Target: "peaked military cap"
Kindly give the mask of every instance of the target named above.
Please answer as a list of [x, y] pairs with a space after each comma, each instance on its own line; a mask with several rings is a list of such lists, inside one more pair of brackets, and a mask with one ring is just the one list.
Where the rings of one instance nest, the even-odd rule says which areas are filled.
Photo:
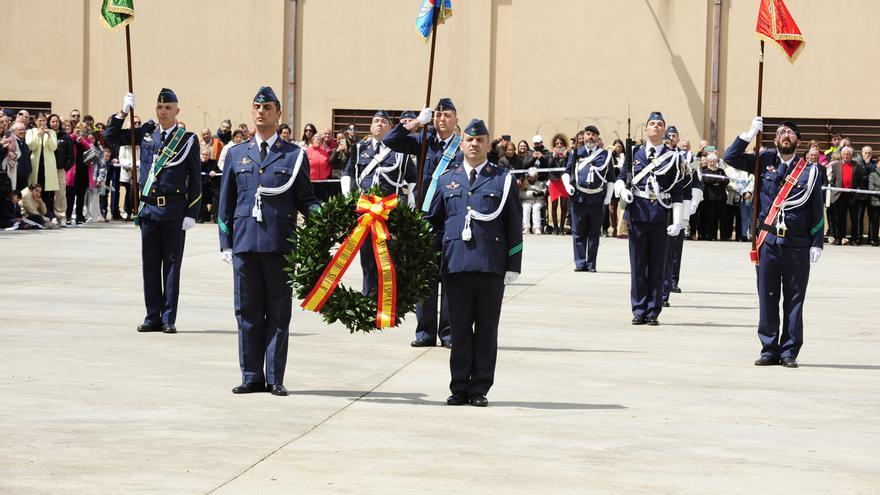
[[258, 92], [255, 96], [253, 101], [257, 103], [263, 103], [274, 102], [279, 104], [281, 103], [270, 86], [264, 86], [259, 88]]
[[465, 127], [463, 132], [468, 135], [474, 137], [484, 135], [488, 137], [489, 133], [488, 129], [483, 121], [475, 118]]
[[591, 132], [598, 136], [600, 133], [597, 127], [593, 125], [589, 125], [584, 128], [585, 133], [586, 132]]
[[451, 99], [447, 98], [441, 98], [438, 103], [435, 109], [436, 111], [440, 111], [449, 110], [457, 112], [457, 110]]
[[655, 121], [661, 121], [665, 123], [665, 120], [661, 112], [657, 111], [652, 111], [649, 115], [649, 116], [646, 122]]
[[403, 112], [400, 116], [400, 120], [407, 119], [413, 119], [417, 118], [416, 112], [408, 110]]
[[800, 130], [798, 126], [795, 122], [786, 120], [788, 121], [783, 121], [780, 125], [780, 126], [784, 126], [789, 128], [794, 131], [798, 139], [801, 139], [801, 134]]
[[374, 113], [373, 118], [382, 118], [388, 121], [389, 122], [391, 122], [391, 118], [389, 114], [384, 110], [379, 109], [381, 110], [378, 110]]
[[178, 99], [176, 95], [173, 90], [166, 88], [162, 88], [158, 94], [157, 103], [177, 103]]

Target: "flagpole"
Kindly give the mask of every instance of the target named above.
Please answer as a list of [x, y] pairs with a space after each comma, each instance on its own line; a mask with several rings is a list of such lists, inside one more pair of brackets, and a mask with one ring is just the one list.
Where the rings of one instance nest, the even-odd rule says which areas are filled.
[[[760, 192], [760, 151], [762, 139], [762, 132], [760, 131], [756, 134], [755, 151], [755, 157], [754, 178], [755, 184], [753, 190], [751, 224], [752, 237], [751, 241], [752, 253], [752, 261], [757, 264], [758, 260], [757, 245], [758, 230], [757, 226], [758, 204], [758, 199]], [[764, 41], [760, 40], [760, 53], [758, 74], [757, 107], [756, 116], [761, 116], [762, 108], [763, 75], [764, 63]]]
[[[427, 86], [427, 90], [425, 107], [430, 109], [431, 101], [431, 96], [436, 42], [438, 23], [443, 0], [435, 0], [434, 10], [432, 18], [432, 36], [430, 56]], [[418, 200], [417, 207], [421, 210], [424, 199], [422, 194], [423, 178], [427, 145], [427, 125], [422, 127], [421, 143], [418, 161], [418, 172], [416, 193]]]
[[[130, 136], [132, 163], [131, 180], [131, 186], [129, 190], [132, 194], [131, 196], [133, 216], [138, 216], [139, 194], [137, 158], [137, 149], [135, 133], [135, 118], [133, 107], [130, 111]], [[133, 94], [133, 84], [132, 63], [130, 33], [130, 27], [127, 23], [125, 27], [127, 58], [128, 80], [128, 91]]]

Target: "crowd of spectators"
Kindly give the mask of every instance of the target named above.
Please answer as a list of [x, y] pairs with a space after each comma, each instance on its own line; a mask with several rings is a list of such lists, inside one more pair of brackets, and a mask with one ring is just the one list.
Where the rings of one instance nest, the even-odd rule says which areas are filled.
[[[65, 117], [55, 113], [31, 115], [27, 110], [12, 111], [0, 110], [0, 229], [54, 228], [88, 223], [132, 220], [132, 153], [130, 147], [108, 146], [103, 136], [104, 124], [74, 109]], [[584, 143], [582, 130], [570, 138], [561, 132], [552, 136], [549, 149], [540, 135], [517, 141], [505, 134], [493, 141], [489, 160], [515, 172], [523, 208], [523, 232], [529, 234], [569, 235], [569, 197], [560, 178], [571, 151]], [[702, 140], [694, 150], [687, 139], [676, 143], [691, 170], [696, 171], [705, 197], [692, 214], [687, 236], [691, 240], [749, 241], [754, 176], [724, 165], [715, 147]], [[279, 139], [300, 145], [307, 153], [317, 196], [323, 200], [341, 192], [338, 181], [358, 139], [353, 124], [339, 133], [307, 123], [298, 137], [287, 123], [279, 125]], [[847, 136], [832, 135], [829, 148], [821, 151], [819, 143], [811, 140], [802, 154], [805, 159], [822, 167], [822, 184], [842, 188], [880, 191], [880, 174], [871, 146], [864, 146], [857, 153]], [[880, 245], [880, 196], [826, 190], [828, 240], [838, 244], [858, 245], [865, 243]], [[234, 128], [231, 120], [224, 120], [216, 130], [205, 128], [198, 132], [202, 170], [203, 202], [198, 222], [216, 222], [218, 197], [227, 148], [254, 136], [254, 128], [243, 123]], [[616, 200], [606, 207], [603, 236], [626, 238], [627, 228], [623, 213], [624, 204]], [[612, 163], [620, 172], [627, 158], [623, 141], [616, 139], [607, 147], [612, 155]], [[140, 125], [140, 118], [135, 115], [135, 125]]]

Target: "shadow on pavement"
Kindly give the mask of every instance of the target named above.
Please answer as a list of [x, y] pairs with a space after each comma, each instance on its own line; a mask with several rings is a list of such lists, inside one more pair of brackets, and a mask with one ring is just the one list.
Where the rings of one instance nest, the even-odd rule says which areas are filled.
[[683, 291], [689, 294], [699, 294], [720, 295], [757, 295], [757, 292], [739, 292], [717, 291], [693, 291], [689, 290], [687, 291]]
[[843, 369], [864, 370], [880, 370], [880, 365], [854, 365], [832, 364], [799, 364], [800, 367], [811, 368]]
[[497, 350], [502, 351], [538, 352], [560, 352], [583, 353], [641, 353], [641, 351], [611, 350], [578, 349], [564, 348], [553, 348], [531, 347], [499, 346]]
[[661, 322], [661, 326], [673, 326], [696, 327], [707, 327], [730, 328], [755, 328], [756, 324], [743, 325], [731, 324], [713, 323], [709, 322], [679, 323], [671, 323]]
[[[238, 333], [237, 330], [220, 330], [208, 329], [210, 330], [188, 331], [179, 331], [176, 333], [185, 334], [228, 334], [233, 335]], [[302, 337], [315, 335], [317, 334], [311, 333], [290, 333], [290, 337]]]
[[724, 310], [756, 310], [759, 308], [756, 306], [714, 306], [692, 305], [679, 305], [671, 305], [671, 307], [680, 308], [701, 309]]
[[[448, 407], [445, 401], [439, 401], [425, 400], [426, 394], [422, 393], [371, 392], [365, 391], [326, 390], [305, 390], [301, 391], [290, 391], [290, 395], [312, 395], [349, 398], [364, 402], [387, 404], [403, 404], [441, 406]], [[618, 410], [626, 409], [624, 405], [614, 404], [592, 404], [578, 403], [544, 402], [498, 401], [490, 401], [490, 407], [504, 407], [551, 410]]]

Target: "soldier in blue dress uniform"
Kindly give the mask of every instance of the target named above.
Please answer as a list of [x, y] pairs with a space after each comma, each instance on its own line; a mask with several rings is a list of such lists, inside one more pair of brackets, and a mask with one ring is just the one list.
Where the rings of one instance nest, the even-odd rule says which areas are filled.
[[505, 284], [515, 281], [521, 271], [522, 253], [522, 213], [516, 181], [509, 172], [487, 161], [490, 146], [488, 131], [483, 121], [474, 119], [464, 128], [462, 142], [465, 162], [441, 175], [426, 219], [431, 224], [437, 243], [442, 245], [441, 270], [444, 285], [448, 295], [453, 344], [450, 357], [451, 375], [449, 405], [469, 404], [480, 407], [488, 406], [486, 396], [493, 383], [497, 351], [497, 333]]
[[[350, 195], [352, 180], [358, 193], [366, 193], [377, 186], [382, 197], [394, 194], [399, 195], [402, 201], [408, 201], [411, 206], [415, 207], [415, 199], [414, 195], [417, 177], [414, 160], [409, 155], [394, 151], [382, 142], [391, 125], [391, 118], [385, 110], [379, 110], [374, 115], [370, 127], [371, 137], [356, 144], [341, 178], [341, 186], [343, 194]], [[363, 273], [363, 294], [368, 295], [372, 291], [378, 290], [378, 276], [372, 243], [369, 239], [362, 244], [359, 257]]]
[[[758, 248], [757, 281], [759, 300], [758, 336], [762, 346], [760, 358], [754, 364], [759, 366], [778, 365], [793, 368], [798, 367], [797, 358], [803, 342], [803, 309], [811, 262], [816, 263], [821, 256], [824, 243], [824, 229], [822, 181], [823, 170], [816, 164], [806, 164], [790, 193], [781, 203], [780, 212], [773, 218], [767, 217], [785, 181], [794, 181], [793, 175], [801, 160], [795, 155], [800, 138], [800, 128], [794, 122], [786, 121], [777, 128], [774, 142], [777, 148], [760, 152], [759, 176], [756, 180], [758, 199], [758, 233], [766, 232], [766, 237]], [[726, 150], [723, 158], [727, 164], [741, 170], [753, 173], [756, 155], [745, 152], [749, 143], [763, 128], [762, 117], [755, 117], [750, 129], [737, 137]], [[780, 323], [780, 295], [782, 299], [783, 315]]]
[[[684, 230], [676, 236], [668, 238], [668, 242], [666, 266], [663, 289], [663, 306], [668, 308], [670, 293], [680, 293], [681, 291], [678, 285], [685, 234]], [[690, 216], [692, 201], [692, 192], [694, 185], [692, 171], [688, 168], [682, 176], [683, 212], [686, 225]], [[668, 148], [680, 153], [682, 165], [686, 165], [687, 152], [678, 149], [679, 134], [675, 126], [671, 125], [667, 127], [665, 138]]]
[[589, 125], [584, 128], [584, 144], [569, 154], [565, 172], [562, 176], [562, 180], [571, 198], [570, 208], [575, 270], [580, 271], [596, 272], [596, 261], [604, 216], [604, 207], [611, 202], [616, 175], [614, 166], [611, 162], [611, 154], [598, 145], [600, 134], [597, 126]]
[[[422, 134], [414, 132], [433, 121], [433, 127], [427, 132], [426, 155], [423, 169], [422, 186], [416, 197], [425, 211], [431, 206], [431, 199], [428, 195], [438, 169], [447, 170], [458, 166], [464, 161], [458, 138], [454, 132], [458, 123], [456, 108], [450, 98], [441, 98], [433, 111], [429, 108], [425, 108], [412, 120], [396, 125], [385, 137], [383, 143], [396, 152], [419, 156]], [[415, 340], [410, 344], [414, 347], [435, 346], [438, 338], [444, 347], [451, 347], [451, 338], [448, 313], [446, 291], [444, 290], [440, 299], [439, 321], [437, 303], [440, 292], [439, 277], [432, 285], [432, 291], [423, 303], [416, 306], [417, 326]], [[433, 191], [440, 192], [435, 184]]]
[[[137, 330], [141, 332], [162, 331], [166, 333], [176, 333], [176, 324], [181, 266], [185, 241], [185, 231], [195, 226], [202, 196], [201, 185], [199, 146], [195, 135], [185, 130], [175, 119], [179, 113], [178, 98], [171, 89], [163, 88], [158, 95], [156, 109], [158, 124], [151, 120], [135, 129], [135, 144], [140, 146], [139, 162], [145, 164], [140, 175], [141, 187], [138, 219], [142, 242], [142, 266], [146, 317]], [[129, 92], [124, 98], [122, 111], [111, 117], [104, 132], [107, 142], [119, 146], [131, 145], [131, 130], [122, 128], [126, 115], [134, 108], [135, 96]]]
[[646, 143], [634, 153], [632, 163], [625, 164], [621, 176], [615, 183], [615, 191], [627, 205], [625, 215], [630, 224], [629, 247], [631, 274], [631, 303], [633, 316], [632, 325], [659, 325], [658, 317], [662, 310], [662, 296], [669, 236], [677, 236], [683, 228], [684, 222], [682, 180], [683, 171], [679, 153], [668, 148], [663, 142], [666, 126], [662, 113], [654, 111], [648, 116], [645, 129]]
[[281, 112], [280, 102], [270, 87], [261, 87], [254, 98], [252, 108], [256, 132], [253, 138], [229, 148], [226, 155], [219, 202], [218, 226], [222, 259], [233, 266], [234, 280], [234, 305], [238, 328], [239, 353], [242, 383], [231, 391], [236, 394], [268, 391], [274, 395], [283, 396], [288, 394], [283, 382], [287, 356], [292, 303], [292, 289], [288, 282], [285, 257], [294, 247], [289, 240], [297, 222], [297, 212], [307, 215], [320, 205], [310, 181], [309, 163], [305, 151], [298, 146], [280, 139], [276, 131]]

